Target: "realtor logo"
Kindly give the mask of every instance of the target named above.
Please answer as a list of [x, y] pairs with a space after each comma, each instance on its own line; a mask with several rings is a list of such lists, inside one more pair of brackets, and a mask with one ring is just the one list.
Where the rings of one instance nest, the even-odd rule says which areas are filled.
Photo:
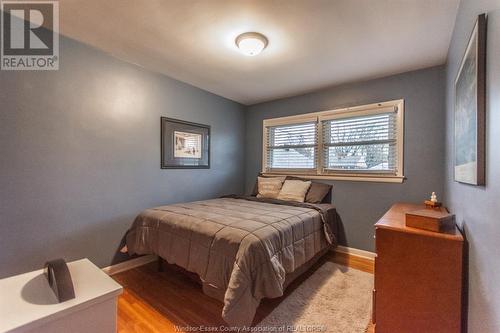
[[0, 68], [3, 70], [57, 70], [59, 66], [59, 5], [58, 1], [5, 1], [1, 1], [1, 64]]

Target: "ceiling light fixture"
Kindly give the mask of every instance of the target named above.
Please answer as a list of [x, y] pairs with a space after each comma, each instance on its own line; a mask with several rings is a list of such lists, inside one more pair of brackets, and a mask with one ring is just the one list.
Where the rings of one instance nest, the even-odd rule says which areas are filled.
[[264, 50], [268, 43], [267, 38], [263, 35], [259, 33], [255, 32], [248, 32], [239, 35], [235, 41], [236, 45], [242, 53], [248, 56], [254, 56], [260, 54]]

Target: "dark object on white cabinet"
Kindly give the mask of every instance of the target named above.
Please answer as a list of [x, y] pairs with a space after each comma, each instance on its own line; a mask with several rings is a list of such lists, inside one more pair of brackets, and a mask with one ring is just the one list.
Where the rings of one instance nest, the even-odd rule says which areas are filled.
[[45, 265], [44, 273], [48, 280], [49, 284], [57, 298], [60, 303], [75, 298], [75, 294], [70, 272], [66, 263], [64, 259], [56, 259], [54, 260], [48, 261]]

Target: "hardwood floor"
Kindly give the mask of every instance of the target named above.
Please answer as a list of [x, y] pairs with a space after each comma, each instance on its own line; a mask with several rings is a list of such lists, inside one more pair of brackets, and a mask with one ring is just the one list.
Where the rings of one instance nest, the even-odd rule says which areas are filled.
[[[114, 279], [124, 287], [124, 292], [118, 300], [118, 333], [155, 333], [184, 332], [179, 327], [191, 326], [196, 327], [201, 325], [219, 327], [225, 325], [221, 317], [223, 304], [203, 294], [201, 286], [188, 277], [172, 267], [168, 267], [162, 272], [158, 272], [156, 263], [150, 263], [113, 276]], [[259, 322], [276, 307], [294, 290], [318, 268], [326, 261], [336, 262], [344, 265], [348, 265], [352, 268], [373, 272], [373, 266], [370, 271], [370, 265], [363, 261], [350, 260], [344, 256], [332, 254], [326, 255], [306, 273], [291, 284], [287, 289], [284, 296], [274, 299], [267, 299], [263, 300], [256, 313], [255, 323]], [[367, 332], [374, 332], [369, 327]]]

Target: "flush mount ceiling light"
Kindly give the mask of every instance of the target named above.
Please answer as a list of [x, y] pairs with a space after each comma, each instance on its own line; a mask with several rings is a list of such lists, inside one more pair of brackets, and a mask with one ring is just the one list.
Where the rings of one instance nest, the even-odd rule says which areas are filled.
[[253, 32], [248, 32], [242, 34], [237, 37], [235, 41], [236, 45], [242, 53], [248, 56], [254, 56], [260, 54], [264, 49], [267, 46], [268, 42], [267, 38], [263, 35], [259, 33]]

